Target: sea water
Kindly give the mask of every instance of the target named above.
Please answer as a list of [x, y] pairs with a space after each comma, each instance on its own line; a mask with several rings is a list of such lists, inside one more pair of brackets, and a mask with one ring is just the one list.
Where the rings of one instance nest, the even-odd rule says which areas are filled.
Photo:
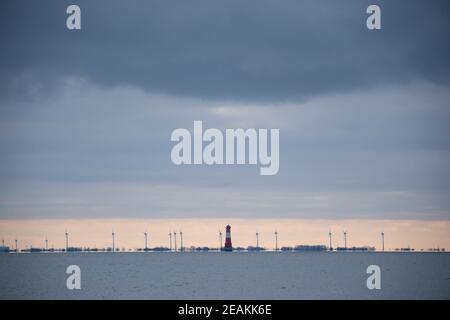
[[[140, 253], [52, 253], [0, 254], [0, 299], [450, 299], [450, 253], [346, 252], [257, 252], [253, 253], [243, 252], [205, 252], [201, 253], [187, 252], [144, 252]], [[81, 290], [68, 290], [66, 283], [69, 275], [65, 272], [70, 265], [80, 266]], [[380, 267], [381, 289], [369, 290], [367, 286], [367, 267], [375, 264]]]

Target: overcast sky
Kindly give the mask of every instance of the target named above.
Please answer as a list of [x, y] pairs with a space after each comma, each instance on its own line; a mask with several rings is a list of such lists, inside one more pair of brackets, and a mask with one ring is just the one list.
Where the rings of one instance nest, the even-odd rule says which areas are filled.
[[[450, 216], [450, 1], [320, 1], [218, 0], [166, 1], [75, 1], [82, 10], [82, 31], [68, 31], [65, 24], [68, 1], [9, 1], [0, 1], [0, 218], [172, 218], [195, 217], [360, 219], [358, 218], [448, 220]], [[174, 166], [170, 159], [170, 133], [178, 127], [192, 129], [194, 120], [203, 120], [204, 128], [280, 128], [280, 172], [275, 176], [260, 176], [258, 166]], [[365, 27], [367, 5], [377, 2], [382, 9], [382, 30], [371, 31]]]

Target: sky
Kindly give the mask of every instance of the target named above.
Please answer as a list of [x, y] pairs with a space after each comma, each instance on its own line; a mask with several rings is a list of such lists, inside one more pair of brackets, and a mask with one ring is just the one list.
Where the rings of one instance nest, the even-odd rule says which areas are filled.
[[225, 240], [225, 224], [231, 224], [232, 247], [256, 246], [256, 231], [259, 235], [259, 246], [273, 251], [276, 247], [274, 231], [278, 231], [278, 248], [303, 244], [329, 246], [329, 232], [332, 232], [332, 247], [344, 247], [344, 236], [342, 232], [347, 231], [347, 246], [372, 246], [382, 251], [381, 231], [385, 234], [385, 251], [391, 251], [401, 248], [413, 248], [418, 251], [446, 247], [450, 240], [449, 230], [450, 221], [385, 220], [341, 219], [300, 219], [278, 218], [274, 219], [218, 218], [203, 219], [187, 218], [133, 219], [125, 218], [103, 219], [38, 219], [0, 220], [0, 228], [5, 239], [5, 245], [15, 248], [15, 239], [18, 239], [18, 250], [32, 247], [37, 248], [45, 248], [45, 239], [48, 239], [48, 248], [65, 248], [65, 234], [64, 226], [69, 226], [69, 246], [87, 248], [112, 248], [112, 231], [114, 231], [116, 248], [131, 250], [145, 247], [145, 231], [148, 236], [148, 248], [163, 246], [170, 248], [169, 233], [172, 233], [172, 248], [174, 248], [174, 233], [177, 233], [177, 250], [181, 244], [180, 232], [183, 233], [183, 248], [203, 246], [218, 248], [220, 244], [219, 230], [222, 232], [222, 241]]
[[[429, 223], [429, 231], [423, 239], [423, 246], [433, 243], [433, 224], [447, 225], [450, 217], [450, 103], [450, 43], [450, 5], [448, 1], [376, 1], [382, 11], [382, 30], [366, 29], [366, 8], [374, 1], [293, 1], [239, 1], [235, 0], [151, 1], [75, 1], [81, 7], [82, 31], [69, 31], [65, 24], [68, 1], [8, 1], [0, 2], [0, 234], [11, 234], [7, 227], [16, 222], [16, 234], [30, 221], [58, 221], [61, 229], [76, 219], [132, 220], [189, 219], [193, 222], [214, 219], [259, 219], [262, 229], [265, 219], [285, 219], [302, 223], [306, 221], [360, 221], [369, 230], [371, 221]], [[202, 120], [204, 128], [280, 128], [280, 170], [276, 176], [260, 176], [258, 166], [176, 166], [170, 161], [171, 132], [178, 127], [193, 130], [193, 120]], [[450, 248], [448, 227], [443, 242]]]

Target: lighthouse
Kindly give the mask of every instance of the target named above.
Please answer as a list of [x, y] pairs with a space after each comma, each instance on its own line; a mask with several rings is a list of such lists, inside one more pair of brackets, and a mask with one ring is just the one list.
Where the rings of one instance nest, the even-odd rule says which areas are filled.
[[223, 249], [223, 251], [232, 251], [231, 233], [231, 227], [232, 226], [228, 225], [226, 227], [226, 234], [225, 245]]

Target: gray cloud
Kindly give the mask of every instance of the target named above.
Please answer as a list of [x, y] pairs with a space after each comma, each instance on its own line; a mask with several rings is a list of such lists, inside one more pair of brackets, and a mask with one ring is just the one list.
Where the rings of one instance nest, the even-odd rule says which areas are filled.
[[[0, 3], [0, 152], [0, 217], [165, 217], [194, 216], [364, 218], [449, 219], [450, 200], [449, 79], [449, 1], [381, 1], [383, 30], [374, 32], [365, 29], [367, 1], [210, 1], [190, 1], [109, 1], [78, 1], [82, 9], [83, 29], [80, 33], [65, 30], [65, 1], [4, 1]], [[272, 177], [260, 177], [255, 166], [174, 166], [170, 160], [170, 132], [179, 126], [190, 129], [194, 120], [203, 120], [206, 127], [227, 128], [281, 128], [280, 173]]]
[[444, 220], [448, 219], [449, 198], [447, 193], [383, 192], [307, 192], [271, 190], [254, 190], [247, 188], [222, 188], [182, 187], [171, 185], [153, 185], [138, 183], [54, 183], [42, 183], [11, 184], [8, 189], [2, 187], [0, 195], [0, 207], [2, 211], [2, 218], [120, 218], [128, 217], [137, 218], [182, 218], [186, 217], [195, 218], [227, 217], [248, 218], [272, 218], [276, 217], [293, 218], [330, 218], [395, 219]]
[[130, 84], [153, 92], [206, 98], [259, 101], [300, 100], [324, 93], [344, 91], [370, 87], [379, 84], [403, 84], [420, 79], [437, 83], [448, 83], [450, 72], [449, 56], [450, 4], [446, 1], [376, 1], [382, 8], [383, 29], [374, 33], [365, 27], [365, 9], [373, 2], [356, 0], [336, 1], [304, 1], [288, 0], [281, 2], [267, 0], [259, 1], [209, 1], [205, 0], [183, 1], [127, 1], [127, 6], [121, 1], [79, 1], [83, 16], [83, 31], [70, 33], [65, 27], [67, 1], [41, 1], [37, 2], [1, 1], [0, 35], [2, 42], [0, 60], [2, 96], [23, 95], [25, 84], [32, 93], [36, 85], [51, 88], [59, 78], [69, 75], [85, 76], [105, 85]]
[[[450, 116], [448, 88], [421, 83], [408, 86], [380, 88], [371, 91], [323, 95], [305, 102], [282, 104], [248, 104], [239, 102], [213, 101], [157, 95], [129, 86], [103, 87], [81, 78], [69, 78], [59, 84], [54, 95], [30, 101], [5, 105], [0, 111], [0, 147], [2, 151], [0, 212], [3, 217], [97, 217], [116, 216], [137, 217], [221, 216], [270, 217], [364, 217], [443, 219], [450, 210], [450, 171], [447, 164], [450, 160], [450, 147], [447, 135]], [[222, 129], [236, 127], [281, 128], [280, 174], [272, 177], [260, 177], [256, 166], [175, 166], [170, 162], [170, 134], [175, 128], [184, 127], [191, 130], [195, 119], [204, 120], [204, 126]], [[327, 200], [318, 202], [310, 198], [327, 196]]]

